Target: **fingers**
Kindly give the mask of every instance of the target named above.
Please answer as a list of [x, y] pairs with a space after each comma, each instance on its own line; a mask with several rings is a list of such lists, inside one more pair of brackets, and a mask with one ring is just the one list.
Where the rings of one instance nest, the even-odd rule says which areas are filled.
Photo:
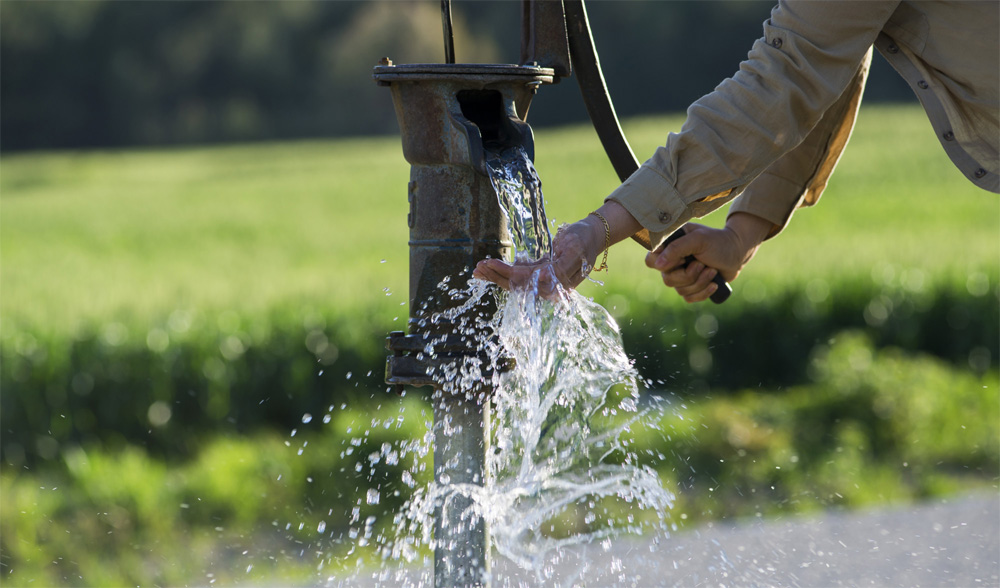
[[709, 298], [718, 288], [712, 280], [719, 273], [716, 269], [706, 267], [702, 262], [694, 261], [686, 268], [661, 272], [663, 283], [667, 286], [675, 289], [688, 303], [700, 302]]
[[487, 259], [479, 262], [473, 272], [473, 277], [492, 282], [496, 284], [505, 290], [511, 290], [511, 279], [514, 267], [498, 259]]
[[686, 258], [690, 256], [695, 256], [704, 249], [703, 235], [693, 228], [689, 230], [686, 225], [684, 234], [664, 247], [659, 248], [648, 253], [645, 259], [646, 266], [659, 271], [668, 271], [683, 264]]
[[565, 227], [553, 244], [553, 257], [552, 268], [562, 285], [569, 291], [577, 287], [587, 277], [583, 267], [590, 264], [584, 239], [581, 235], [586, 233], [587, 228], [585, 223], [577, 223]]
[[658, 258], [660, 250], [656, 249], [658, 250], [653, 250], [647, 253], [645, 257], [645, 264], [648, 268], [652, 269], [656, 269], [656, 262]]
[[513, 289], [531, 289], [543, 298], [551, 298], [555, 297], [560, 286], [560, 281], [554, 268], [550, 262], [544, 262], [512, 265], [497, 259], [487, 259], [479, 262], [473, 272], [473, 277], [493, 282], [505, 290], [509, 291]]
[[[519, 262], [512, 265], [497, 259], [489, 259], [479, 262], [473, 272], [474, 277], [493, 282], [506, 290], [528, 288], [535, 290], [538, 295], [548, 298], [557, 295], [560, 288], [571, 290], [584, 281], [586, 274], [585, 266], [592, 267], [595, 253], [588, 249], [588, 240], [595, 240], [589, 218], [582, 221], [560, 227], [553, 241], [553, 259], [529, 263]], [[600, 237], [602, 245], [605, 238], [603, 225], [600, 225]]]

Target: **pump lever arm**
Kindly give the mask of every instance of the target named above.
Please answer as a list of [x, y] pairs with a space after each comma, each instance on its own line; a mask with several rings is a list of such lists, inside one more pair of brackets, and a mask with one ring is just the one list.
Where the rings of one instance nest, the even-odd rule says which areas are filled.
[[453, 25], [451, 6], [451, 0], [441, 0], [442, 20], [443, 35], [444, 41], [445, 64], [455, 64], [455, 59]]
[[[639, 163], [624, 135], [608, 91], [594, 43], [583, 0], [565, 0], [565, 9], [572, 67], [576, 74], [586, 108], [604, 148], [620, 180], [624, 181], [638, 169]], [[648, 231], [642, 230], [636, 235], [643, 235], [646, 241], [640, 241], [647, 249], [651, 248]]]
[[[594, 43], [583, 0], [564, 0], [567, 29], [572, 67], [576, 74], [586, 108], [601, 142], [619, 178], [623, 182], [638, 169], [639, 164], [622, 130], [607, 88]], [[717, 304], [725, 301], [733, 291], [721, 274], [717, 274], [713, 280], [718, 287], [710, 299]], [[648, 230], [642, 229], [631, 237], [649, 251], [653, 248]], [[679, 229], [663, 245], [685, 234], [683, 229]], [[689, 258], [684, 263], [685, 268], [693, 259]]]

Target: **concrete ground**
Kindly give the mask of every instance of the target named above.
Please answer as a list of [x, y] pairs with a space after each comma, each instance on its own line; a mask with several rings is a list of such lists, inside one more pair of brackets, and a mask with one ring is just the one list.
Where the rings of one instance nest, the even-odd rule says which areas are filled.
[[[791, 587], [1000, 587], [1000, 493], [985, 493], [915, 505], [862, 512], [829, 512], [815, 516], [713, 524], [676, 534], [658, 543], [618, 540], [607, 547], [591, 545], [571, 553], [547, 566], [546, 577], [523, 573], [505, 560], [495, 561], [493, 587], [605, 586], [666, 587], [770, 586]], [[387, 574], [381, 581], [356, 577], [331, 584], [347, 586], [433, 586], [429, 569]]]

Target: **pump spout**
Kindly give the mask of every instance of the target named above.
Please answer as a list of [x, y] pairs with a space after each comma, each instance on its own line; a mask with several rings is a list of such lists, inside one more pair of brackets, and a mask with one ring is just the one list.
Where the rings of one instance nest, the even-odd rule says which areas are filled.
[[379, 84], [390, 86], [403, 142], [404, 157], [412, 165], [454, 165], [470, 167], [486, 175], [483, 143], [499, 143], [505, 146], [521, 145], [533, 156], [533, 142], [530, 128], [525, 122], [531, 100], [539, 85], [553, 82], [553, 70], [539, 67], [504, 65], [478, 65], [415, 64], [411, 65], [381, 65], [376, 67], [373, 76]]
[[470, 165], [480, 173], [488, 176], [485, 159], [486, 147], [494, 149], [519, 146], [527, 152], [530, 158], [534, 158], [534, 143], [531, 128], [518, 116], [514, 101], [506, 101], [499, 90], [491, 89], [470, 90], [460, 90], [456, 96], [461, 113], [449, 112], [453, 123], [464, 131], [467, 140], [469, 160]]

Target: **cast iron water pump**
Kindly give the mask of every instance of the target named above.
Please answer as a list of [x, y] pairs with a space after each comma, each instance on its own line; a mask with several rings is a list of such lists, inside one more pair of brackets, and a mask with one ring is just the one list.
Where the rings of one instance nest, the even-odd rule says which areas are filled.
[[[402, 137], [404, 158], [412, 165], [409, 186], [410, 272], [408, 333], [394, 332], [389, 337], [386, 382], [398, 386], [434, 386], [433, 404], [435, 427], [434, 471], [437, 484], [483, 484], [489, 413], [489, 382], [481, 382], [478, 389], [461, 395], [442, 393], [441, 373], [479, 351], [453, 328], [475, 317], [458, 317], [453, 321], [430, 321], [459, 305], [438, 287], [446, 279], [456, 286], [465, 285], [478, 261], [488, 257], [507, 258], [513, 243], [486, 168], [485, 147], [520, 147], [534, 159], [533, 133], [525, 121], [531, 99], [542, 84], [554, 83], [576, 71], [585, 105], [619, 178], [624, 181], [639, 165], [623, 135], [605, 85], [582, 0], [522, 0], [521, 65], [487, 65], [455, 64], [452, 38], [450, 0], [442, 0], [446, 64], [394, 65], [385, 57], [372, 74], [378, 84], [390, 87]], [[435, 514], [435, 587], [486, 586], [490, 584], [488, 532], [483, 522], [463, 515], [472, 500], [459, 498]], [[488, 302], [467, 312], [492, 314], [496, 309]], [[651, 244], [645, 231], [632, 237], [649, 249]], [[446, 421], [454, 434], [440, 435], [440, 425]]]

